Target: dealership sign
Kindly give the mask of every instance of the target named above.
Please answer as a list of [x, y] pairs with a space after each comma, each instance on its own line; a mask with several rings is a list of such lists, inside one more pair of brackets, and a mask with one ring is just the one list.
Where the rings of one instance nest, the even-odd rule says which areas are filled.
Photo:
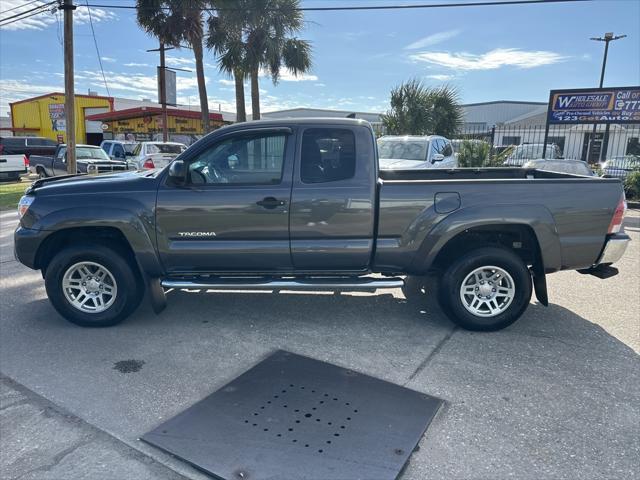
[[640, 86], [636, 87], [628, 87], [593, 89], [551, 90], [547, 115], [548, 124], [618, 123], [640, 123]]

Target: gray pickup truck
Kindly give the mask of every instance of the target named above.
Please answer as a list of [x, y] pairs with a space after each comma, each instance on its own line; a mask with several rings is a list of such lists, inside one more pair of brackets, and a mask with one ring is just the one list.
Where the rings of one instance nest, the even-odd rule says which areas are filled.
[[134, 312], [146, 291], [156, 313], [165, 307], [165, 289], [366, 290], [402, 287], [411, 301], [424, 297], [424, 277], [435, 273], [439, 281], [439, 300], [450, 319], [468, 330], [496, 330], [509, 325], [524, 313], [534, 289], [539, 302], [547, 304], [545, 274], [572, 268], [604, 278], [618, 272], [611, 264], [621, 258], [629, 240], [622, 230], [625, 201], [620, 180], [571, 175], [521, 168], [379, 171], [376, 144], [371, 125], [358, 119], [300, 119], [242, 123], [222, 128], [201, 139], [164, 169], [97, 176], [73, 176], [37, 180], [19, 202], [20, 224], [15, 233], [15, 257], [29, 268], [41, 269], [51, 303], [66, 319], [84, 326], [113, 326]]

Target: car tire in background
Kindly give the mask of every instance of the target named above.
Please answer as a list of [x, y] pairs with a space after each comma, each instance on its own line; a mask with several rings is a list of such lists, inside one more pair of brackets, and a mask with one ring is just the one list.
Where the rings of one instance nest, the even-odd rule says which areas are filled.
[[45, 274], [45, 284], [47, 293], [56, 310], [70, 322], [86, 327], [103, 327], [115, 325], [125, 319], [134, 311], [141, 301], [144, 291], [136, 274], [129, 265], [125, 255], [121, 252], [100, 244], [86, 243], [67, 247], [55, 255], [47, 267]]
[[441, 280], [439, 298], [441, 306], [449, 318], [458, 325], [466, 329], [476, 331], [493, 331], [502, 329], [514, 323], [524, 312], [529, 304], [532, 292], [532, 281], [530, 272], [523, 260], [510, 250], [498, 247], [484, 247], [472, 251], [455, 260], [445, 271]]

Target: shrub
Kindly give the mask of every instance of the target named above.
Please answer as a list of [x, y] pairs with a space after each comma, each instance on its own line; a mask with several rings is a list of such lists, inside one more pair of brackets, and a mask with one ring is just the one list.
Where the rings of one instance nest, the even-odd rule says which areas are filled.
[[640, 170], [636, 170], [629, 173], [626, 178], [624, 182], [624, 187], [627, 198], [640, 199]]
[[460, 146], [458, 156], [458, 167], [480, 167], [489, 166], [490, 145], [486, 142], [482, 141], [476, 141], [464, 140]]

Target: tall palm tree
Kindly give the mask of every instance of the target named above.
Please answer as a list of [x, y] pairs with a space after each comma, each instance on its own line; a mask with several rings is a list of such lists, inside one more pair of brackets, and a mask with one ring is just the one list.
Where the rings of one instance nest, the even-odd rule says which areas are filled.
[[203, 21], [203, 10], [207, 5], [206, 0], [136, 0], [137, 18], [138, 24], [148, 33], [158, 38], [162, 43], [179, 48], [183, 43], [187, 43], [192, 49], [194, 54], [203, 129], [206, 134], [210, 129], [209, 112], [203, 58], [203, 38], [204, 34]]
[[217, 15], [209, 20], [208, 46], [218, 54], [220, 69], [234, 75], [236, 82], [236, 101], [238, 112], [242, 111], [243, 115], [238, 114], [238, 122], [244, 117], [244, 79], [249, 78], [251, 82], [252, 116], [254, 120], [260, 119], [260, 101], [259, 76], [263, 70], [268, 73], [275, 85], [279, 81], [281, 69], [286, 68], [295, 76], [309, 71], [311, 64], [311, 48], [309, 42], [293, 37], [303, 26], [303, 15], [299, 8], [299, 0], [214, 0], [217, 10]]
[[246, 46], [243, 40], [243, 28], [245, 24], [244, 11], [236, 8], [236, 0], [215, 0], [211, 2], [217, 10], [214, 14], [210, 15], [207, 21], [208, 25], [208, 31], [206, 39], [207, 48], [212, 49], [218, 58], [218, 64], [221, 71], [233, 77], [235, 82], [236, 112], [236, 122], [242, 122], [246, 121], [244, 82], [247, 76], [246, 71]]

